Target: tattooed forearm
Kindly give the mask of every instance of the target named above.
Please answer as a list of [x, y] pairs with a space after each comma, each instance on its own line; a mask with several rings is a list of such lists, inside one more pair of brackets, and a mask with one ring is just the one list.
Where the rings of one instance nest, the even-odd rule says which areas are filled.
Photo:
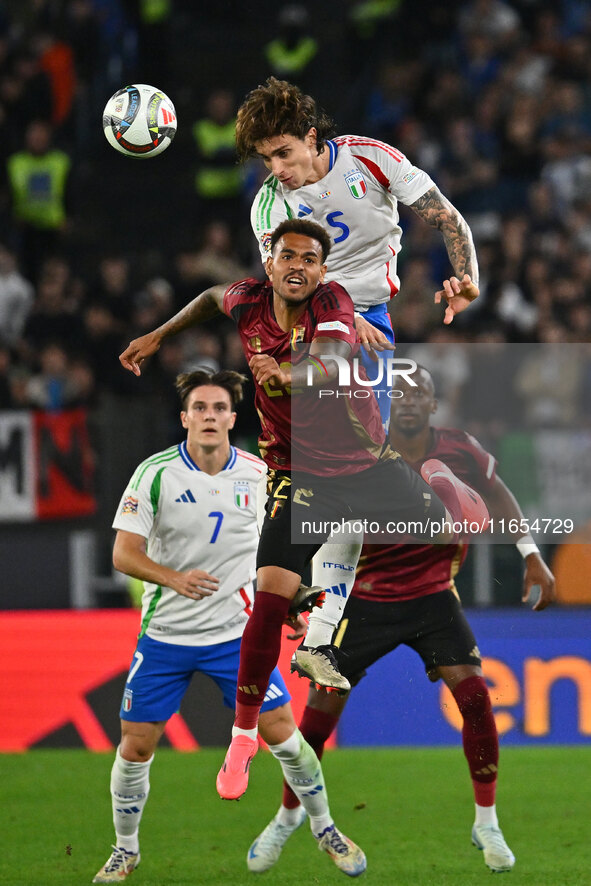
[[223, 297], [226, 287], [222, 286], [214, 286], [200, 294], [164, 324], [160, 327], [160, 331], [164, 337], [175, 335], [184, 330], [214, 317], [222, 311]]
[[433, 187], [410, 206], [416, 214], [431, 226], [440, 230], [443, 236], [450, 261], [456, 275], [460, 278], [465, 274], [469, 274], [473, 282], [478, 286], [478, 265], [473, 241], [470, 229], [462, 215], [440, 191], [437, 187]]

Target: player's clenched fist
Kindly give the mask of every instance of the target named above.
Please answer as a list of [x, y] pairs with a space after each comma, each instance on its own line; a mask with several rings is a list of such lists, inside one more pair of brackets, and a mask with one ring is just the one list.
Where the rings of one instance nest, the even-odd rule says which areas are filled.
[[276, 386], [282, 386], [289, 385], [291, 381], [291, 372], [282, 369], [274, 358], [268, 355], [257, 354], [252, 357], [249, 363], [249, 367], [256, 382], [260, 385], [270, 382]]

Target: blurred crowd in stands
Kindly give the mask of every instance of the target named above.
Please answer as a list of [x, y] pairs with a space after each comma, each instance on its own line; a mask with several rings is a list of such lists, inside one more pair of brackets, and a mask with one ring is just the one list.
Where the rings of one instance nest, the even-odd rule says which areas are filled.
[[[400, 348], [427, 342], [444, 354], [454, 342], [504, 343], [582, 343], [590, 353], [582, 365], [576, 395], [591, 401], [591, 8], [587, 0], [449, 0], [444, 4], [421, 0], [350, 0], [346, 3], [222, 3], [212, 12], [171, 0], [16, 0], [4, 3], [0, 15], [0, 241], [0, 409], [46, 408], [96, 404], [102, 395], [156, 396], [175, 412], [170, 383], [178, 372], [202, 364], [245, 370], [240, 341], [227, 320], [167, 341], [141, 380], [122, 372], [116, 357], [130, 339], [154, 327], [207, 286], [263, 273], [249, 225], [249, 203], [265, 171], [255, 163], [238, 168], [232, 147], [234, 114], [245, 93], [272, 73], [298, 83], [319, 98], [341, 132], [362, 133], [394, 144], [430, 175], [468, 220], [475, 238], [480, 265], [481, 298], [447, 328], [432, 296], [450, 272], [442, 238], [401, 207], [404, 232], [399, 263], [402, 291], [389, 305]], [[99, 120], [107, 97], [127, 82], [148, 82], [166, 91], [176, 103], [180, 121], [178, 139], [163, 157], [141, 163], [118, 156], [104, 141]], [[246, 408], [244, 433], [256, 433], [256, 415]], [[128, 212], [137, 199], [137, 229]], [[149, 202], [140, 182], [148, 180]]]

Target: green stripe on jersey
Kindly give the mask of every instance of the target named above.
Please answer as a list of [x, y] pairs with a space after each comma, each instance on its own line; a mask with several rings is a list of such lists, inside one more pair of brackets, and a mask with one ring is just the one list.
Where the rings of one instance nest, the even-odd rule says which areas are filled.
[[151, 601], [145, 616], [141, 623], [141, 627], [138, 639], [144, 636], [162, 595], [162, 590], [161, 586], [158, 586]]
[[288, 218], [290, 219], [294, 217], [291, 209], [288, 203], [284, 199], [284, 205], [287, 215]]
[[132, 478], [130, 485], [131, 488], [137, 489], [146, 471], [150, 466], [174, 460], [176, 458], [180, 458], [177, 445], [176, 445], [148, 459], [141, 463], [136, 470]]
[[270, 176], [263, 184], [264, 191], [259, 201], [258, 214], [258, 224], [261, 229], [268, 230], [271, 223], [271, 211], [275, 198], [278, 185], [278, 179], [274, 176]]
[[153, 514], [156, 515], [158, 507], [161, 487], [161, 480], [162, 474], [165, 469], [166, 464], [157, 471], [150, 488], [150, 498], [153, 510]]

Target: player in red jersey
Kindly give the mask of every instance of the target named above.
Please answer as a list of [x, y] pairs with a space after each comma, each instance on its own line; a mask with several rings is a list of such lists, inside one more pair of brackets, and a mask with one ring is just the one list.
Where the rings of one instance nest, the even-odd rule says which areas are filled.
[[[397, 544], [391, 545], [364, 545], [354, 585], [335, 639], [340, 670], [355, 685], [373, 663], [403, 643], [410, 646], [422, 657], [429, 680], [443, 679], [452, 692], [463, 719], [462, 741], [473, 784], [476, 809], [471, 841], [484, 851], [485, 863], [494, 871], [511, 870], [515, 860], [498, 825], [495, 803], [499, 752], [498, 737], [488, 689], [484, 681], [479, 650], [458, 598], [453, 580], [466, 555], [466, 545], [459, 542], [446, 545]], [[431, 375], [421, 366], [413, 376], [418, 386], [410, 388], [405, 381], [396, 385], [405, 392], [402, 398], [392, 400], [389, 440], [417, 473], [428, 459], [442, 462], [483, 496], [492, 515], [520, 521], [523, 515], [516, 500], [496, 472], [496, 461], [473, 437], [461, 430], [431, 427], [429, 422], [437, 407]], [[301, 806], [286, 785], [281, 810], [252, 845], [247, 861], [250, 869], [266, 870], [276, 862], [289, 835], [289, 823], [301, 823]], [[324, 745], [336, 725], [349, 696], [337, 695], [312, 687], [300, 726], [302, 733], [321, 758]], [[528, 600], [533, 586], [540, 586], [540, 595], [533, 608], [539, 612], [554, 600], [554, 578], [531, 540], [515, 539], [526, 561], [522, 600]]]
[[[398, 265], [404, 240], [399, 221], [399, 203], [408, 206], [419, 219], [440, 232], [453, 272], [435, 295], [435, 303], [447, 303], [443, 323], [448, 324], [478, 296], [478, 261], [469, 225], [428, 174], [393, 145], [362, 135], [334, 135], [335, 125], [312, 97], [287, 81], [271, 77], [248, 93], [238, 110], [236, 124], [236, 151], [241, 158], [258, 157], [269, 171], [253, 202], [250, 219], [263, 262], [267, 258], [272, 230], [286, 217], [304, 217], [322, 224], [332, 239], [326, 279], [344, 284], [355, 305], [355, 325], [363, 347], [360, 356], [369, 377], [376, 380], [383, 361], [374, 353], [395, 340], [387, 304], [399, 291]], [[335, 668], [331, 639], [347, 598], [333, 592], [325, 562], [338, 562], [343, 571], [354, 571], [364, 538], [362, 533], [344, 539], [330, 538], [330, 548], [317, 552], [312, 565], [312, 583], [328, 589], [321, 619], [312, 620], [306, 637], [294, 654], [294, 670], [312, 673], [318, 684], [348, 689], [349, 685]], [[390, 409], [388, 385], [373, 386], [387, 431]]]
[[[269, 467], [268, 500], [257, 556], [257, 591], [253, 611], [242, 638], [235, 721], [231, 746], [217, 780], [218, 793], [225, 798], [236, 799], [247, 789], [249, 764], [256, 751], [258, 715], [271, 672], [279, 657], [282, 626], [298, 591], [304, 569], [331, 532], [330, 521], [361, 517], [382, 523], [391, 519], [421, 524], [425, 537], [444, 543], [454, 538], [449, 523], [463, 519], [463, 500], [472, 505], [461, 484], [438, 480], [432, 486], [446, 500], [446, 508], [431, 487], [386, 444], [376, 398], [337, 398], [329, 411], [313, 390], [333, 383], [339, 371], [336, 363], [325, 366], [318, 358], [324, 356], [348, 360], [357, 342], [353, 321], [353, 301], [338, 283], [323, 284], [330, 241], [322, 226], [304, 219], [291, 219], [281, 224], [272, 234], [272, 252], [266, 267], [270, 283], [251, 280], [207, 290], [158, 329], [132, 342], [120, 358], [123, 366], [139, 375], [142, 360], [157, 350], [163, 338], [222, 312], [234, 317], [257, 386], [256, 403], [262, 422], [260, 449]], [[305, 543], [291, 544], [292, 526], [305, 520], [319, 527]], [[294, 421], [291, 406], [292, 391], [303, 397], [307, 389], [308, 400]], [[293, 350], [293, 339], [311, 342], [309, 351]], [[298, 471], [298, 482], [292, 484], [291, 468]]]

